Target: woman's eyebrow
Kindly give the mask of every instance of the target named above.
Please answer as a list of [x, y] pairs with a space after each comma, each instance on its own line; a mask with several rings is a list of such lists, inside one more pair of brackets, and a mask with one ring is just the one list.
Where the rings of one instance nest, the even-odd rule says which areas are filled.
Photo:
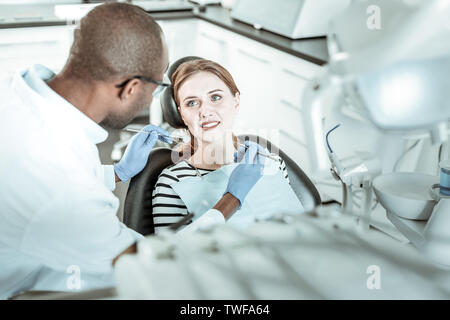
[[182, 100], [184, 101], [188, 99], [197, 98], [196, 96], [189, 96], [187, 97], [186, 97]]
[[[208, 94], [210, 94], [214, 92], [219, 91], [223, 92], [223, 90], [219, 89], [215, 89], [208, 92]], [[196, 96], [187, 96], [189, 97], [185, 97], [183, 100], [183, 102], [188, 99], [197, 98]]]

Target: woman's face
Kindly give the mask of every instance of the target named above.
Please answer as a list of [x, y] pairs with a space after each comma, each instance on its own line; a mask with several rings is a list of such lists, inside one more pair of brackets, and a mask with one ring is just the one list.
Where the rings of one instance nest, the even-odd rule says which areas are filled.
[[182, 118], [189, 130], [198, 141], [208, 142], [212, 142], [223, 139], [226, 136], [231, 136], [234, 120], [237, 114], [239, 103], [239, 93], [233, 95], [230, 90], [222, 80], [211, 72], [201, 71], [189, 77], [180, 87], [178, 91], [179, 110]]

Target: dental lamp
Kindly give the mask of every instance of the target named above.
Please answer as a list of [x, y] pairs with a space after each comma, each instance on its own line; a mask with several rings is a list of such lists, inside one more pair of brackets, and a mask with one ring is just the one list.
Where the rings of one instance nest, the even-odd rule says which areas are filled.
[[[309, 141], [314, 141], [313, 151], [313, 171], [325, 170], [329, 165], [326, 146], [323, 142], [324, 129], [320, 122], [321, 111], [325, 108], [342, 110], [343, 106], [350, 104], [362, 119], [369, 122], [382, 132], [405, 135], [428, 134], [433, 144], [440, 144], [448, 139], [448, 122], [450, 118], [450, 0], [379, 0], [369, 1], [359, 0], [352, 3], [348, 10], [333, 19], [330, 25], [328, 39], [329, 63], [318, 78], [311, 83], [304, 94], [305, 116], [305, 128]], [[373, 187], [378, 199], [387, 212], [387, 216], [400, 232], [406, 236], [416, 248], [433, 262], [450, 268], [450, 196], [444, 195], [438, 177], [416, 173], [387, 173], [375, 177]]]

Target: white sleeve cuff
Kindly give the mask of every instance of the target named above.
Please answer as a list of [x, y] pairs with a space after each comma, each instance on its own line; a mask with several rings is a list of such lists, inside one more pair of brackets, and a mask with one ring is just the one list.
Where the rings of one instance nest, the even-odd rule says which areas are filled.
[[114, 167], [113, 165], [102, 165], [103, 169], [103, 177], [104, 183], [108, 189], [112, 191], [115, 190], [116, 184], [115, 180]]
[[194, 232], [199, 230], [206, 229], [207, 229], [214, 225], [219, 224], [224, 224], [225, 222], [225, 218], [221, 212], [219, 210], [215, 209], [210, 209], [204, 214], [194, 221], [194, 222], [180, 230], [178, 233]]

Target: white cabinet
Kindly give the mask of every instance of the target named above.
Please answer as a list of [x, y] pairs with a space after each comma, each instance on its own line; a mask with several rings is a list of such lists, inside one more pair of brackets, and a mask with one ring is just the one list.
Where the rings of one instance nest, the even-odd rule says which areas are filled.
[[49, 27], [35, 27], [4, 29], [0, 29], [0, 73], [12, 75], [19, 68], [28, 66], [32, 64], [42, 64], [57, 72], [62, 69], [67, 59], [72, 42], [74, 26], [53, 26]]
[[168, 47], [169, 51], [169, 62], [172, 62], [184, 56], [190, 55], [194, 54], [192, 48], [196, 47], [198, 25], [195, 19], [183, 19], [181, 20], [165, 20], [157, 21], [163, 30]]
[[230, 71], [241, 93], [241, 101], [239, 115], [236, 122], [235, 130], [237, 134], [246, 133], [257, 134], [268, 139], [277, 145], [302, 167], [304, 171], [308, 173], [310, 169], [307, 143], [303, 129], [302, 102], [302, 93], [308, 83], [322, 67], [268, 46], [256, 41], [202, 20], [194, 19], [186, 19], [181, 21], [164, 21], [160, 22], [168, 41], [172, 61], [187, 55], [195, 55], [218, 62]]

